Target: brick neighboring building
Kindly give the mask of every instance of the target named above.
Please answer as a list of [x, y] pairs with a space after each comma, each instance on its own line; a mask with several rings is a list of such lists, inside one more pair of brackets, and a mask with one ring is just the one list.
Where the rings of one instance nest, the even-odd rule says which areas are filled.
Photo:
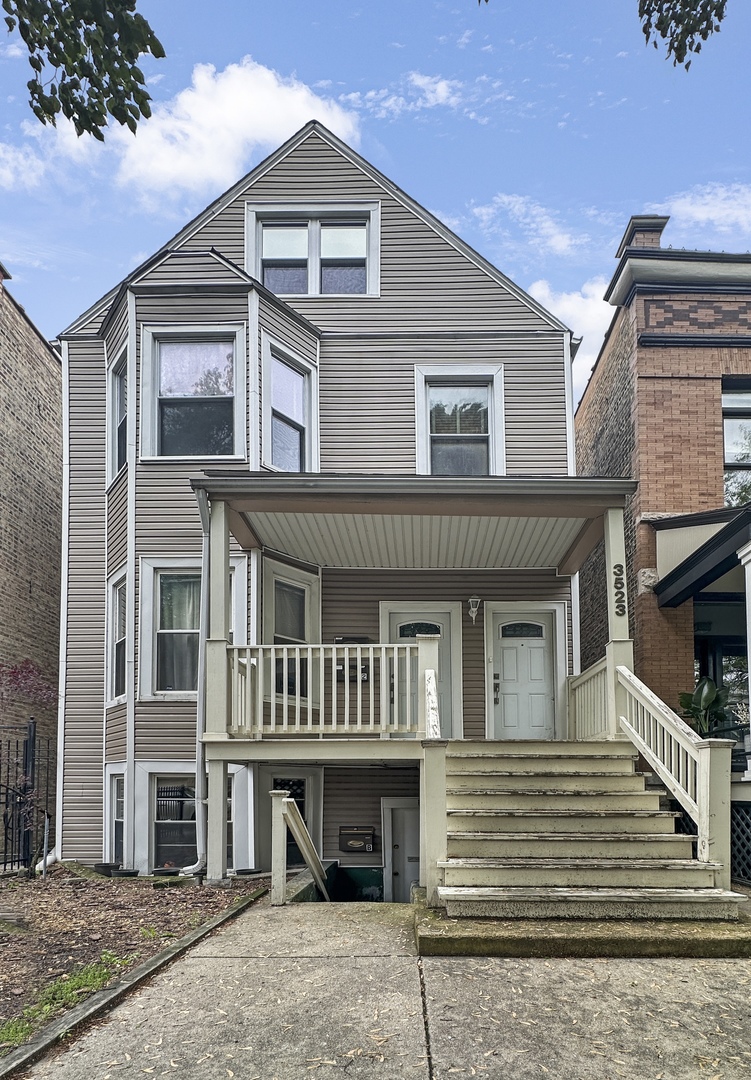
[[[659, 242], [668, 217], [633, 216], [617, 252], [618, 266], [604, 297], [617, 309], [575, 417], [579, 474], [590, 476], [631, 476], [640, 483], [626, 511], [627, 563], [636, 674], [671, 707], [677, 707], [679, 693], [693, 687], [696, 670], [721, 680], [724, 663], [743, 667], [746, 649], [743, 573], [736, 555], [670, 595], [663, 585], [680, 575], [685, 560], [697, 561], [696, 552], [738, 519], [738, 511], [723, 508], [728, 501], [737, 505], [751, 498], [746, 461], [751, 462], [751, 255], [665, 249]], [[582, 667], [586, 667], [604, 654], [605, 625], [601, 551], [583, 568], [581, 581]]]
[[[0, 264], [0, 665], [13, 667], [30, 660], [45, 683], [55, 688], [58, 682], [61, 536], [62, 458], [61, 360], [3, 285], [10, 276]], [[38, 733], [52, 737], [56, 734], [57, 710], [53, 704], [44, 706], [5, 689], [0, 690], [0, 727], [24, 725], [32, 714], [38, 720]]]

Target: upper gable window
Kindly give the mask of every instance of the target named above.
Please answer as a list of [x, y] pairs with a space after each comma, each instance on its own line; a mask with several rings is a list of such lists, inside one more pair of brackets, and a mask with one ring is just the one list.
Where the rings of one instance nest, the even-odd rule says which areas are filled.
[[505, 471], [502, 366], [485, 364], [475, 365], [439, 364], [415, 367], [417, 473], [449, 476], [502, 475]]
[[277, 295], [377, 295], [379, 288], [380, 211], [378, 203], [329, 203], [323, 204], [256, 204], [248, 206], [248, 270]]
[[144, 328], [142, 379], [143, 383], [141, 448], [143, 457], [197, 458], [242, 457], [245, 449], [244, 426], [244, 333], [241, 327], [223, 326], [214, 328], [190, 327]]

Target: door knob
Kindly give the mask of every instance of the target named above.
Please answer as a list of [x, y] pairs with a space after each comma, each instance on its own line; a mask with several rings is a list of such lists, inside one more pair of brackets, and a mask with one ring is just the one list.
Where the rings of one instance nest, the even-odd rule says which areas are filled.
[[493, 684], [494, 700], [494, 704], [498, 705], [500, 701], [500, 677], [499, 673], [494, 673], [493, 677], [494, 681]]

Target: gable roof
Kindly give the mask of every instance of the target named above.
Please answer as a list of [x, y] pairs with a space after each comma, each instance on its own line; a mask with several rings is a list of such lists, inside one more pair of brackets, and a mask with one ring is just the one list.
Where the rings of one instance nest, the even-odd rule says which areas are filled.
[[116, 296], [121, 286], [141, 275], [157, 260], [183, 244], [252, 185], [313, 135], [317, 135], [421, 220], [479, 269], [500, 285], [555, 330], [569, 333], [569, 328], [462, 239], [429, 211], [419, 204], [387, 177], [317, 120], [311, 120], [295, 134], [189, 222], [170, 240], [130, 274], [120, 286], [116, 286], [59, 335], [67, 336], [80, 331]]

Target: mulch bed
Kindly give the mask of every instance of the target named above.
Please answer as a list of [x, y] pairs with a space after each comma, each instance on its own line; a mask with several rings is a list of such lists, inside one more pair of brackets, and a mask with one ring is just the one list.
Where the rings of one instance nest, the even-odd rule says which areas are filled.
[[47, 984], [99, 959], [108, 950], [132, 967], [225, 910], [237, 899], [269, 884], [269, 879], [234, 879], [230, 888], [201, 887], [190, 884], [157, 888], [150, 878], [121, 879], [107, 878], [58, 865], [51, 868], [47, 880], [0, 876], [0, 911], [14, 912], [24, 920], [19, 928], [0, 921], [0, 1023], [22, 1015], [24, 1007], [32, 1003]]

